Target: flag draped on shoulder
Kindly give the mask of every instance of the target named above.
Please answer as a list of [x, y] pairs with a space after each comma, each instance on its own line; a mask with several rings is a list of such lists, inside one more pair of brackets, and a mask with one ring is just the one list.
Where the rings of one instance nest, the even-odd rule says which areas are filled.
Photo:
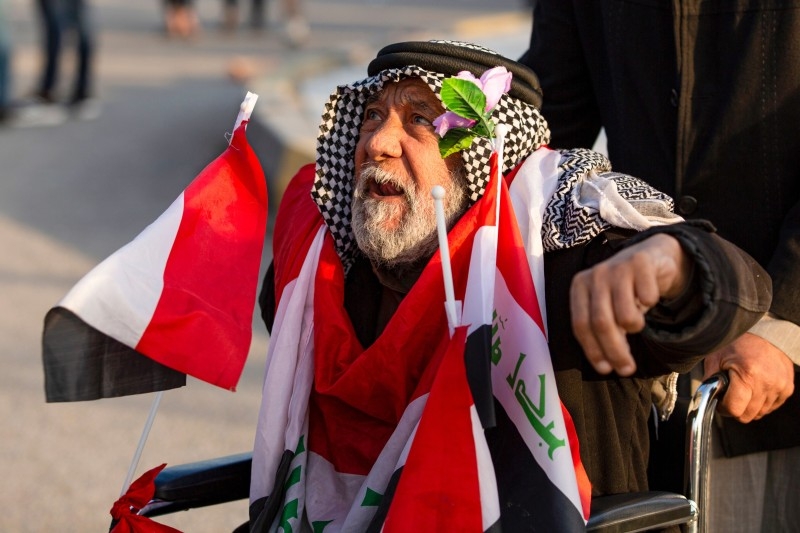
[[43, 340], [46, 397], [48, 401], [78, 401], [156, 391], [182, 386], [187, 374], [223, 388], [234, 390], [242, 371], [251, 342], [252, 322], [267, 215], [267, 196], [265, 178], [259, 162], [246, 137], [246, 127], [254, 98], [247, 109], [246, 99], [228, 148], [199, 174], [162, 215], [134, 239], [91, 270], [45, 317]]
[[[589, 509], [590, 487], [581, 463], [574, 428], [558, 397], [533, 270], [541, 268], [522, 242], [511, 197], [520, 185], [493, 187], [463, 215], [448, 235], [455, 293], [464, 303], [464, 319], [451, 338], [445, 313], [441, 255], [435, 254], [372, 346], [361, 347], [344, 305], [344, 270], [331, 235], [308, 193], [315, 173], [311, 165], [297, 175], [285, 193], [275, 228], [275, 288], [277, 307], [254, 451], [250, 501], [252, 531], [300, 530], [301, 523], [315, 531], [494, 531], [501, 526], [509, 530], [584, 531]], [[526, 163], [517, 170], [517, 181], [536, 179], [540, 169]], [[527, 206], [533, 212], [543, 213], [543, 206]]]

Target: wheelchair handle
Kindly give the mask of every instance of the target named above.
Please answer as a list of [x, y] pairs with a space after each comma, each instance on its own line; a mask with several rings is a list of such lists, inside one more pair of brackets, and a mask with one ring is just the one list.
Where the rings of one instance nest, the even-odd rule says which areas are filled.
[[687, 420], [686, 494], [689, 499], [695, 502], [701, 511], [699, 515], [699, 520], [688, 526], [687, 533], [702, 533], [709, 530], [707, 520], [708, 516], [709, 494], [708, 469], [703, 467], [708, 465], [711, 434], [713, 419], [717, 403], [724, 395], [729, 384], [729, 377], [726, 370], [714, 374], [702, 382], [695, 393], [689, 405]]

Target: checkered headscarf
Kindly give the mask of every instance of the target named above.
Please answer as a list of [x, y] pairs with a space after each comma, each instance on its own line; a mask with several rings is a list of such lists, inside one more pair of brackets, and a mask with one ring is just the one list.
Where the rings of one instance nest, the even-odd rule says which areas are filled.
[[[550, 132], [538, 108], [541, 104], [541, 95], [535, 74], [525, 67], [485, 48], [467, 43], [448, 41], [401, 43], [389, 46], [381, 50], [368, 68], [369, 77], [361, 81], [337, 87], [325, 107], [317, 141], [316, 176], [311, 194], [334, 238], [337, 251], [347, 271], [352, 261], [355, 244], [350, 224], [351, 212], [350, 208], [355, 172], [354, 155], [366, 101], [373, 94], [381, 90], [385, 84], [397, 82], [410, 77], [421, 78], [439, 98], [443, 80], [466, 69], [478, 77], [486, 70], [495, 66], [504, 66], [513, 74], [511, 91], [503, 96], [493, 111], [493, 118], [510, 129], [504, 144], [503, 173], [511, 170], [535, 150], [549, 141]], [[470, 147], [461, 153], [467, 175], [470, 202], [474, 203], [482, 196], [489, 178], [489, 158], [493, 148], [487, 138], [476, 138]]]

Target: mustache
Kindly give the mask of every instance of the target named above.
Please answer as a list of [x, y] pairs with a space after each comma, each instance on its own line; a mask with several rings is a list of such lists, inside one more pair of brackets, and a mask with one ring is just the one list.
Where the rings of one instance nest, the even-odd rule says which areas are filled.
[[365, 198], [371, 182], [381, 185], [390, 185], [402, 193], [407, 200], [413, 200], [416, 195], [416, 190], [413, 183], [403, 179], [391, 172], [383, 169], [375, 164], [363, 164], [360, 170], [359, 176], [360, 178], [355, 193], [358, 198]]

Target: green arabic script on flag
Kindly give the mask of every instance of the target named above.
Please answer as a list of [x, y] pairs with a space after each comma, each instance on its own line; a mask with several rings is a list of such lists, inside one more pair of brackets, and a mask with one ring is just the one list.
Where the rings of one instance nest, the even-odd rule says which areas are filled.
[[[520, 368], [526, 355], [520, 351], [513, 373], [507, 376], [506, 381], [514, 393], [515, 397], [522, 408], [531, 426], [537, 434], [548, 445], [548, 457], [552, 460], [556, 449], [565, 446], [567, 440], [557, 437], [554, 431], [556, 423], [552, 420], [548, 423], [543, 420], [546, 414], [546, 374], [539, 374], [539, 400], [538, 405], [531, 400], [527, 393], [527, 386], [525, 380], [518, 378]], [[496, 367], [503, 355], [501, 330], [505, 332], [507, 322], [494, 310], [493, 314], [492, 335], [492, 362]]]

